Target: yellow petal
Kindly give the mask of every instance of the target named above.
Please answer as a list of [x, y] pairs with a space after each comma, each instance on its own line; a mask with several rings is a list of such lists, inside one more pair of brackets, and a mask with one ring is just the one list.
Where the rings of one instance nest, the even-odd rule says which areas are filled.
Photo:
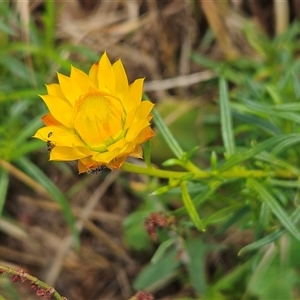
[[109, 167], [112, 169], [117, 169], [117, 170], [121, 168], [122, 164], [123, 164], [127, 157], [125, 156], [123, 157], [121, 157], [117, 158], [110, 162]]
[[71, 68], [71, 72], [70, 77], [79, 87], [81, 89], [81, 93], [83, 94], [87, 92], [91, 87], [96, 89], [96, 85], [94, 81], [86, 74], [82, 71], [72, 66]]
[[154, 136], [155, 136], [155, 134], [153, 130], [152, 131], [151, 127], [147, 127], [143, 129], [138, 135], [135, 139], [134, 142], [137, 144], [141, 144], [147, 141]]
[[124, 128], [125, 130], [129, 128], [132, 123], [133, 123], [136, 112], [136, 108], [132, 109], [131, 111], [127, 112], [126, 120], [124, 126]]
[[80, 159], [84, 157], [89, 156], [91, 155], [90, 151], [87, 151], [87, 148], [82, 148], [70, 147], [60, 146], [54, 145], [50, 153], [50, 160], [63, 161], [70, 161]]
[[128, 112], [137, 107], [140, 103], [142, 98], [143, 84], [144, 79], [142, 78], [135, 80], [129, 87], [129, 95], [127, 99], [125, 99], [124, 104], [124, 106], [126, 110], [126, 112]]
[[40, 97], [43, 99], [51, 114], [56, 120], [62, 124], [67, 127], [72, 127], [72, 108], [63, 100], [55, 96], [49, 95], [44, 95]]
[[62, 126], [62, 124], [55, 119], [49, 112], [48, 114], [44, 115], [41, 119], [46, 126]]
[[116, 150], [124, 148], [125, 146], [128, 142], [123, 138], [124, 139], [121, 139], [118, 141], [107, 147], [107, 150], [111, 152]]
[[98, 86], [100, 90], [108, 92], [111, 91], [115, 91], [116, 82], [115, 81], [115, 74], [109, 59], [106, 53], [106, 51], [102, 56], [99, 62], [98, 75], [97, 73], [98, 82]]
[[154, 105], [154, 104], [149, 101], [142, 101], [138, 108], [137, 108], [134, 119], [134, 122], [142, 120], [147, 118], [151, 111]]
[[59, 84], [48, 84], [47, 86], [46, 84], [47, 91], [49, 95], [52, 95], [62, 99], [66, 101], [67, 103], [68, 101], [62, 92], [61, 88]]
[[67, 100], [68, 100], [71, 106], [73, 107], [75, 102], [82, 94], [82, 92], [80, 88], [74, 80], [73, 80], [69, 77], [59, 73], [57, 73], [58, 78], [59, 82], [62, 92]]
[[97, 161], [98, 162], [102, 162], [108, 164], [115, 158], [118, 156], [119, 152], [118, 150], [115, 150], [111, 152], [109, 151], [102, 153], [98, 152], [94, 152], [93, 156], [93, 160]]
[[94, 165], [95, 167], [99, 166], [96, 162], [88, 158], [85, 158], [78, 160], [78, 168], [79, 174], [88, 172], [89, 170], [94, 169]]
[[98, 84], [98, 74], [99, 62], [95, 62], [90, 69], [89, 74], [89, 76], [94, 83], [97, 88], [99, 87]]
[[33, 136], [33, 138], [36, 138], [42, 140], [46, 142], [48, 140], [48, 136], [51, 131], [51, 129], [49, 129], [51, 126], [47, 127], [45, 127], [38, 129], [36, 133]]
[[112, 65], [114, 71], [117, 84], [116, 83], [115, 90], [117, 94], [120, 98], [123, 103], [125, 99], [128, 99], [129, 88], [127, 76], [122, 63], [121, 60], [119, 60]]
[[130, 126], [126, 135], [125, 139], [129, 142], [133, 141], [145, 127], [149, 126], [149, 122], [146, 120], [142, 120], [135, 123]]
[[129, 154], [130, 157], [141, 158], [143, 158], [143, 151], [141, 146], [137, 146], [133, 152]]

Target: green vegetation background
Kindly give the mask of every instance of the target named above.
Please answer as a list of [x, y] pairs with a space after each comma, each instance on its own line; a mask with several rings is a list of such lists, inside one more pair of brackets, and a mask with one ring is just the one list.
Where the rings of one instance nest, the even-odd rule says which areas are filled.
[[[113, 299], [124, 299], [139, 290], [147, 290], [159, 299], [300, 299], [299, 260], [300, 243], [299, 218], [300, 134], [300, 94], [299, 23], [294, 22], [280, 35], [269, 37], [251, 22], [244, 22], [242, 32], [245, 42], [251, 49], [251, 54], [238, 55], [233, 59], [219, 59], [196, 50], [191, 50], [190, 59], [194, 66], [211, 71], [211, 78], [190, 88], [190, 96], [182, 96], [173, 89], [173, 99], [156, 99], [156, 107], [165, 121], [160, 125], [155, 123], [157, 135], [151, 143], [151, 161], [159, 166], [179, 171], [186, 160], [190, 160], [211, 175], [208, 179], [187, 181], [186, 191], [196, 208], [205, 231], [198, 230], [183, 205], [184, 195], [178, 183], [145, 176], [133, 177], [123, 172], [114, 184], [135, 200], [122, 221], [121, 244], [135, 263], [134, 272], [126, 265], [128, 292], [122, 294], [122, 284], [111, 287]], [[18, 248], [23, 255], [31, 251], [23, 241], [32, 239], [26, 217], [17, 219], [12, 206], [17, 205], [18, 191], [57, 203], [61, 209], [59, 221], [66, 235], [72, 231], [75, 252], [82, 247], [84, 231], [79, 231], [74, 214], [76, 203], [72, 200], [76, 193], [87, 186], [90, 176], [78, 176], [73, 165], [49, 162], [44, 143], [30, 138], [42, 124], [40, 118], [47, 110], [37, 95], [45, 93], [44, 84], [55, 81], [55, 70], [69, 75], [70, 64], [85, 70], [101, 55], [85, 45], [79, 46], [57, 38], [55, 34], [56, 13], [53, 1], [45, 1], [39, 22], [31, 18], [28, 37], [20, 36], [22, 25], [14, 8], [7, 2], [0, 2], [0, 211], [0, 240], [1, 264], [16, 266], [44, 279], [49, 278], [37, 267], [20, 257], [12, 255]], [[77, 279], [72, 282], [72, 274], [62, 274], [55, 287], [71, 299], [92, 299], [104, 299], [107, 291], [96, 287], [102, 274], [85, 272], [83, 267], [83, 276], [90, 277], [93, 293], [88, 292], [87, 286]], [[145, 220], [153, 212], [158, 212], [172, 221], [166, 228], [158, 229], [158, 242], [152, 241], [144, 227]], [[23, 299], [24, 295], [34, 296], [2, 275], [0, 279], [0, 294], [10, 299]], [[176, 151], [163, 132], [168, 127], [184, 152], [181, 158], [176, 157]], [[202, 41], [206, 48], [215, 42], [210, 27]], [[59, 185], [59, 180], [53, 181], [54, 175], [69, 180], [68, 187]], [[52, 247], [38, 250], [39, 255], [45, 252], [45, 258], [53, 253]], [[109, 173], [103, 173], [93, 189], [107, 179]], [[60, 228], [49, 222], [50, 233]], [[111, 194], [104, 203], [115, 203]], [[91, 264], [100, 263], [95, 257]], [[44, 217], [36, 214], [33, 220]], [[114, 268], [115, 259], [110, 267]]]

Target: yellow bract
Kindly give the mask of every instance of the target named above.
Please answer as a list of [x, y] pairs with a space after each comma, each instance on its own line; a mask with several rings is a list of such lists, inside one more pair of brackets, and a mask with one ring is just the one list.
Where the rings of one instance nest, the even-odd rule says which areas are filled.
[[149, 101], [141, 101], [143, 84], [143, 79], [138, 79], [129, 85], [126, 73], [120, 59], [112, 65], [106, 53], [104, 53], [99, 61], [93, 64], [88, 75], [76, 68], [72, 67], [70, 77], [58, 73], [58, 84], [47, 85], [47, 95], [41, 96], [50, 111], [42, 119], [46, 126], [37, 131], [34, 137], [47, 142], [51, 160], [65, 161], [78, 160], [79, 173], [87, 172], [105, 167], [112, 169], [119, 169], [128, 156], [141, 158], [143, 153], [140, 145], [151, 138], [154, 134], [150, 126], [151, 112], [154, 104]]

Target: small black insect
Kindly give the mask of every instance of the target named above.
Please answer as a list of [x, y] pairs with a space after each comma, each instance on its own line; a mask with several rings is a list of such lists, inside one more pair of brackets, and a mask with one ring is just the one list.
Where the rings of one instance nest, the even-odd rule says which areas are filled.
[[87, 172], [87, 174], [97, 174], [104, 170], [106, 168], [103, 166], [99, 166], [93, 169], [89, 169]]
[[[49, 153], [51, 152], [51, 150], [56, 146], [49, 140], [47, 140], [46, 148]], [[53, 132], [49, 132], [48, 134], [48, 138], [50, 138], [52, 136]]]

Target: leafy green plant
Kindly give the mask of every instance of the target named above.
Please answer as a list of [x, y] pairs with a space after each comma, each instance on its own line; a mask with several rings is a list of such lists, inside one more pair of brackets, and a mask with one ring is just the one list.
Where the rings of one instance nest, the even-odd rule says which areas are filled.
[[[211, 159], [209, 168], [199, 168], [193, 164], [190, 154], [184, 152], [156, 112], [154, 112], [154, 121], [166, 143], [173, 152], [175, 158], [162, 163], [165, 167], [180, 166], [184, 171], [172, 173], [168, 171], [140, 170], [135, 171], [169, 179], [169, 184], [158, 188], [154, 194], [162, 199], [167, 198], [170, 206], [176, 200], [182, 199], [184, 207], [173, 210], [167, 208], [161, 209], [161, 213], [175, 216], [177, 225], [162, 229], [170, 234], [164, 235], [154, 257], [160, 256], [143, 270], [136, 280], [135, 287], [156, 291], [160, 288], [154, 284], [160, 280], [171, 282], [182, 276], [178, 269], [183, 266], [191, 278], [190, 283], [201, 298], [212, 299], [247, 299], [255, 296], [259, 299], [291, 299], [298, 283], [295, 279], [295, 269], [280, 269], [281, 274], [289, 274], [285, 279], [289, 284], [278, 284], [281, 277], [266, 275], [277, 274], [279, 265], [276, 243], [282, 241], [282, 247], [288, 247], [292, 235], [293, 245], [300, 242], [300, 234], [297, 224], [299, 217], [298, 195], [299, 183], [299, 117], [298, 113], [299, 87], [299, 60], [295, 55], [300, 46], [294, 42], [299, 32], [299, 24], [295, 22], [286, 33], [271, 41], [257, 38], [255, 46], [259, 51], [259, 58], [242, 59], [221, 65], [194, 52], [192, 59], [220, 74], [219, 84], [220, 130], [222, 146], [216, 144], [211, 146]], [[253, 241], [237, 250], [241, 258], [235, 258], [233, 270], [226, 275], [221, 271], [209, 275], [201, 266], [205, 261], [206, 256], [202, 254], [219, 248], [220, 253], [225, 245], [214, 246], [209, 243], [211, 234], [215, 238], [227, 235], [231, 227], [241, 231], [250, 229], [253, 234]], [[192, 234], [191, 225], [199, 230], [197, 239], [192, 240], [188, 237]], [[180, 250], [172, 234], [175, 229], [181, 241]], [[227, 80], [235, 83], [234, 88], [229, 93]], [[198, 249], [198, 256], [193, 256], [188, 249]], [[192, 268], [198, 264], [197, 276], [193, 277]], [[290, 253], [286, 253], [286, 261], [293, 260]], [[182, 192], [175, 197], [173, 192], [179, 188]], [[188, 262], [182, 256], [183, 252], [189, 258]], [[242, 282], [241, 288], [236, 288], [238, 282]], [[130, 171], [130, 167], [125, 164], [124, 169]], [[172, 260], [176, 252], [179, 258]], [[256, 264], [252, 270], [251, 262]], [[203, 282], [195, 280], [198, 276]], [[167, 267], [164, 263], [169, 260]]]
[[[125, 236], [130, 247], [137, 252], [154, 253], [151, 260], [134, 280], [133, 288], [137, 290], [143, 289], [158, 294], [162, 287], [175, 282], [180, 282], [189, 287], [197, 299], [291, 299], [299, 294], [299, 281], [296, 276], [299, 271], [298, 255], [300, 236], [299, 226], [299, 184], [300, 169], [299, 136], [300, 86], [299, 75], [300, 61], [298, 57], [300, 25], [294, 22], [287, 32], [273, 39], [268, 39], [251, 26], [245, 28], [245, 35], [255, 51], [255, 55], [221, 63], [195, 52], [191, 56], [192, 61], [215, 72], [219, 76], [206, 84], [219, 92], [213, 110], [207, 109], [214, 122], [203, 121], [201, 130], [209, 135], [199, 148], [194, 139], [182, 146], [188, 135], [195, 135], [190, 127], [184, 128], [185, 120], [196, 119], [194, 107], [188, 110], [178, 124], [167, 125], [162, 117], [164, 108], [159, 105], [152, 112], [158, 140], [162, 141], [157, 148], [151, 146], [151, 142], [147, 142], [144, 148], [145, 167], [129, 162], [123, 164], [122, 170], [155, 178], [145, 182], [143, 193], [127, 186], [131, 193], [135, 193], [144, 203], [124, 221]], [[30, 23], [28, 41], [21, 42], [17, 35], [23, 25], [5, 2], [1, 6], [0, 32], [1, 38], [0, 63], [1, 67], [0, 118], [0, 203], [1, 219], [13, 224], [4, 208], [11, 174], [37, 192], [58, 202], [75, 240], [79, 244], [78, 232], [68, 199], [46, 175], [33, 155], [42, 149], [45, 153], [45, 144], [30, 138], [41, 124], [40, 118], [46, 111], [36, 95], [45, 93], [44, 85], [53, 79], [55, 70], [68, 73], [71, 64], [75, 65], [71, 53], [84, 57], [83, 64], [97, 60], [98, 56], [92, 50], [64, 43], [57, 46], [54, 31], [55, 17], [53, 1], [47, 0], [42, 20], [44, 36], [35, 23]], [[170, 156], [160, 155], [156, 165], [154, 149]], [[19, 276], [23, 274], [5, 268], [5, 272]], [[15, 28], [6, 25], [8, 19], [14, 23]], [[42, 282], [37, 282], [43, 287], [51, 288]], [[180, 131], [184, 136], [176, 138]], [[151, 238], [158, 243], [153, 245]]]

